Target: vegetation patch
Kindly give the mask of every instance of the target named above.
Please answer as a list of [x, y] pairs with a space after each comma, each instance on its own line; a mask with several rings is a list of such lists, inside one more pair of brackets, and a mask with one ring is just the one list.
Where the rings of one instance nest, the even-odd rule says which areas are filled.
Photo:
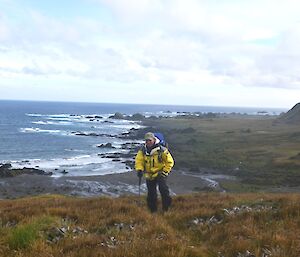
[[[284, 186], [293, 187], [300, 184], [299, 173], [300, 162], [299, 145], [299, 127], [295, 125], [277, 122], [278, 117], [274, 116], [232, 115], [225, 116], [216, 116], [209, 119], [203, 119], [195, 117], [191, 117], [161, 118], [157, 120], [145, 121], [145, 125], [149, 125], [153, 126], [155, 130], [163, 132], [176, 163], [176, 169], [187, 169], [192, 171], [201, 173], [207, 169], [215, 169], [218, 173], [237, 176], [239, 179], [231, 184], [223, 185], [233, 191], [254, 191], [257, 189], [272, 190], [276, 187]], [[238, 187], [238, 183], [243, 184]]]
[[[105, 197], [90, 199], [52, 196], [0, 201], [0, 220], [12, 220], [17, 217], [19, 222], [13, 226], [7, 226], [5, 221], [0, 229], [0, 255], [9, 257], [16, 256], [32, 257], [41, 256], [62, 256], [66, 257], [87, 256], [119, 257], [123, 256], [150, 257], [159, 256], [182, 257], [188, 256], [195, 257], [237, 257], [246, 256], [259, 257], [263, 256], [276, 257], [299, 257], [300, 241], [298, 236], [300, 232], [300, 196], [296, 194], [239, 194], [197, 193], [190, 195], [175, 196], [170, 212], [151, 214], [147, 209], [144, 195], [140, 205], [136, 204], [138, 197], [103, 198]], [[25, 206], [31, 209], [31, 214], [21, 216], [18, 210], [23, 210]], [[53, 214], [44, 215], [45, 209]], [[73, 219], [71, 214], [76, 214], [76, 219]]]
[[32, 245], [39, 237], [39, 232], [45, 229], [52, 223], [53, 223], [53, 218], [44, 216], [46, 217], [37, 218], [26, 224], [21, 224], [12, 229], [9, 234], [8, 237], [7, 241], [10, 249], [16, 250], [19, 249], [26, 248]]

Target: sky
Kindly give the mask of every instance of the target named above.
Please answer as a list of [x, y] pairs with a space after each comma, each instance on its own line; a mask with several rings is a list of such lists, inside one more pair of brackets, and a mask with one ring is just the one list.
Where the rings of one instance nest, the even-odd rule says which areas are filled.
[[268, 107], [290, 108], [300, 101], [300, 1], [294, 0], [127, 0], [0, 0], [0, 99], [55, 101], [125, 103], [192, 105]]

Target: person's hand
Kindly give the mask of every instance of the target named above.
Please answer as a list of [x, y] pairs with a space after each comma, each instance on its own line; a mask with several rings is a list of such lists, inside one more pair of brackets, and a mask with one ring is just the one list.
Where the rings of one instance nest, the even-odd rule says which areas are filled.
[[161, 171], [160, 175], [165, 178], [170, 174], [167, 173], [169, 172]]
[[137, 171], [137, 175], [140, 179], [143, 175], [143, 171], [139, 170]]

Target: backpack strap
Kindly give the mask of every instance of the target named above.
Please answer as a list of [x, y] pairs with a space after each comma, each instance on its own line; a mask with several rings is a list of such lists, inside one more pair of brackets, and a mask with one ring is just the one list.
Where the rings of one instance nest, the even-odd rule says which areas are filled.
[[143, 143], [140, 148], [140, 149], [145, 156], [146, 154], [146, 147]]
[[158, 152], [158, 161], [162, 163], [163, 162], [162, 155], [163, 153], [167, 148], [161, 145], [160, 144], [160, 148]]
[[[162, 155], [163, 153], [167, 148], [161, 145], [159, 145], [158, 156], [158, 160], [161, 164], [163, 160]], [[143, 155], [147, 155], [146, 152], [147, 150], [145, 145], [143, 145], [145, 144], [141, 145], [140, 150], [142, 151]]]

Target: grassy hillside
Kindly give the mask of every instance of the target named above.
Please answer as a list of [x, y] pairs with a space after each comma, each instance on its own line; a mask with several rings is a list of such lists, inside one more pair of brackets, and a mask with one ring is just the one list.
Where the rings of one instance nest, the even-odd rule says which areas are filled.
[[[192, 117], [184, 117], [155, 120], [147, 123], [164, 133], [169, 143], [170, 148], [176, 160], [176, 169], [183, 169], [187, 168], [193, 171], [201, 171], [205, 168], [212, 168], [220, 171], [226, 174], [235, 175], [239, 177], [245, 190], [257, 190], [271, 186], [300, 186], [300, 180], [299, 172], [300, 168], [300, 131], [298, 125], [286, 124], [277, 122], [277, 117], [237, 115], [230, 115], [232, 116], [207, 119]], [[230, 184], [222, 185], [227, 189], [237, 191], [237, 185]]]
[[240, 195], [204, 193], [192, 195], [175, 197], [173, 207], [169, 213], [150, 214], [145, 207], [145, 201], [139, 202], [137, 197], [105, 198], [95, 198], [85, 199], [56, 196], [43, 196], [32, 198], [0, 201], [0, 256], [22, 256], [26, 257], [49, 256], [79, 257], [92, 256], [163, 256], [178, 257], [182, 256], [239, 257], [243, 256], [298, 257], [300, 253], [300, 196], [291, 194], [280, 195], [254, 194], [244, 194]]

